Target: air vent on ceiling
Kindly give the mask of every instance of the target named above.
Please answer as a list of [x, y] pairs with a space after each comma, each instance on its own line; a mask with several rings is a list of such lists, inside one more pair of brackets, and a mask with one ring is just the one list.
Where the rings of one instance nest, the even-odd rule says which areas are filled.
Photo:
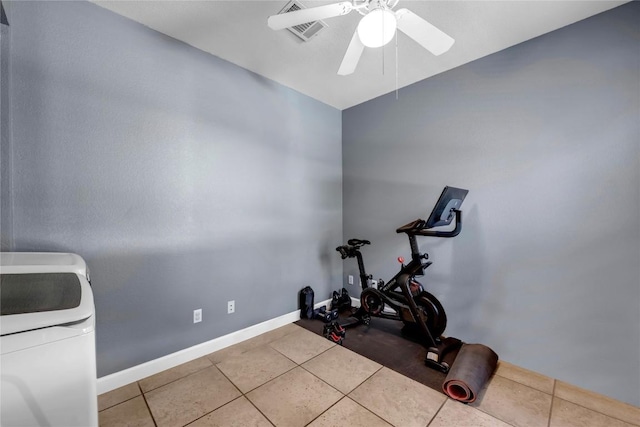
[[[313, 21], [310, 22], [294, 26], [287, 29], [304, 41], [309, 41], [313, 37], [317, 35], [322, 29], [326, 27], [325, 23], [321, 21]], [[281, 14], [307, 8], [296, 0], [292, 0], [278, 13]]]

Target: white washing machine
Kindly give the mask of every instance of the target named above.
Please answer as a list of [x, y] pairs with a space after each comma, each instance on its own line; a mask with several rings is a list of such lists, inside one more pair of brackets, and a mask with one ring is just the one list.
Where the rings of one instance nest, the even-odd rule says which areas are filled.
[[0, 425], [4, 427], [25, 426], [78, 426], [85, 427], [98, 426], [95, 339], [95, 314], [93, 297], [86, 264], [80, 256], [67, 253], [0, 253]]

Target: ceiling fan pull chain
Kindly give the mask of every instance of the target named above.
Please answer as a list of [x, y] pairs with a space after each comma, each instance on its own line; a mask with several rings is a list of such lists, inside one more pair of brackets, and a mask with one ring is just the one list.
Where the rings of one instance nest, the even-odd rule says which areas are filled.
[[[383, 77], [385, 73], [385, 48], [386, 47], [382, 46], [382, 73]], [[383, 25], [383, 30], [384, 28], [384, 23]]]
[[396, 77], [395, 81], [396, 85], [396, 91], [395, 89], [396, 95], [396, 100], [398, 100], [398, 75], [399, 71], [398, 62], [398, 36], [396, 31], [395, 38], [395, 59]]

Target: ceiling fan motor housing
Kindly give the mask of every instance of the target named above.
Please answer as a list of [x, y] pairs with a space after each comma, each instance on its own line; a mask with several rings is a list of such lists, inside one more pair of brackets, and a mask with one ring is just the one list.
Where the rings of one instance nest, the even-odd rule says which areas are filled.
[[380, 8], [371, 11], [360, 20], [357, 29], [360, 40], [365, 46], [374, 48], [383, 46], [390, 42], [394, 36], [397, 26], [396, 18], [394, 13], [387, 9]]

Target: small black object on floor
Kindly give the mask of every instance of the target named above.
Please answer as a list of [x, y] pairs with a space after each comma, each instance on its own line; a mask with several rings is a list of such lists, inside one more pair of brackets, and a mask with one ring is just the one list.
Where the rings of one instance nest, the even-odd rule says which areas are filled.
[[[423, 345], [410, 339], [402, 333], [403, 324], [398, 321], [375, 317], [371, 319], [370, 325], [359, 325], [349, 329], [342, 343], [343, 347], [353, 351], [386, 367], [415, 380], [441, 393], [446, 374], [425, 366], [425, 358], [427, 350]], [[312, 332], [322, 335], [325, 323], [317, 320], [307, 319], [300, 319], [296, 324]], [[339, 320], [341, 324], [349, 323], [349, 319], [346, 314], [341, 314]], [[451, 354], [453, 360], [456, 354]]]

